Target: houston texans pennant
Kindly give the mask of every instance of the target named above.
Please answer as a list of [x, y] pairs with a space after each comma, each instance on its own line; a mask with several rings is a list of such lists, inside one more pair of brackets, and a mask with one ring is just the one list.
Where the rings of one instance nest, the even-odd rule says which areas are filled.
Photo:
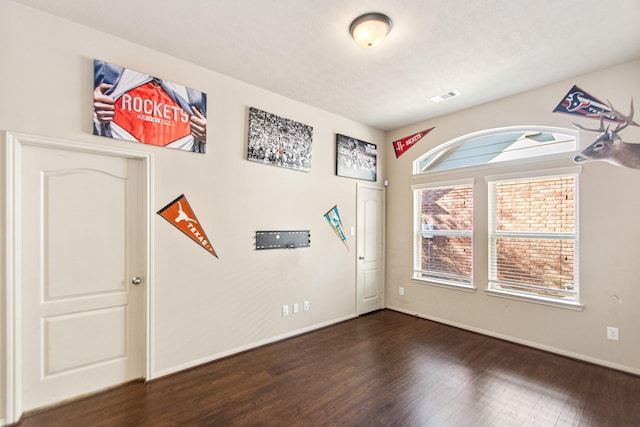
[[432, 130], [435, 128], [434, 127], [422, 131], [410, 136], [401, 139], [393, 142], [395, 152], [397, 159], [401, 155], [421, 139]]
[[341, 240], [347, 249], [348, 251], [349, 248], [343, 228], [342, 224], [338, 210], [337, 205], [324, 214], [324, 215], [330, 226], [331, 226], [335, 233]]
[[204, 231], [199, 223], [184, 194], [183, 194], [157, 212], [161, 216], [209, 252], [218, 258], [216, 253]]
[[[602, 114], [604, 119], [619, 123], [625, 121], [612, 114], [608, 114], [611, 110], [607, 104], [599, 100], [578, 87], [574, 85], [552, 112], [563, 113], [577, 115], [590, 118], [599, 119]], [[632, 125], [638, 126], [636, 122], [631, 122]]]

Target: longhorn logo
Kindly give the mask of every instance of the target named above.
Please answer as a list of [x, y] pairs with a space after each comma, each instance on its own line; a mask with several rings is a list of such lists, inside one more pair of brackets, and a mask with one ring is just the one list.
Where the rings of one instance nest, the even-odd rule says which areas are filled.
[[184, 221], [197, 223], [198, 222], [194, 219], [189, 218], [187, 214], [183, 210], [181, 202], [177, 201], [178, 207], [178, 215], [175, 220], [176, 223], [178, 223], [184, 220]]

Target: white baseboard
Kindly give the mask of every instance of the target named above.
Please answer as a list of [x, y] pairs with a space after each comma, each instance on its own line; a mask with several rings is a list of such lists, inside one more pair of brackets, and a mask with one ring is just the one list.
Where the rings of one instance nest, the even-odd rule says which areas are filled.
[[443, 324], [470, 331], [476, 333], [511, 342], [578, 360], [632, 374], [640, 376], [640, 369], [637, 369], [584, 355], [549, 346], [544, 345], [510, 336], [501, 334], [467, 325], [416, 312], [393, 306], [386, 306], [387, 309], [422, 318]]
[[354, 314], [345, 317], [334, 319], [290, 332], [272, 337], [256, 342], [198, 359], [173, 367], [159, 371], [153, 372], [147, 381], [156, 379], [214, 361], [226, 357], [269, 344], [299, 335], [319, 329], [358, 317]]

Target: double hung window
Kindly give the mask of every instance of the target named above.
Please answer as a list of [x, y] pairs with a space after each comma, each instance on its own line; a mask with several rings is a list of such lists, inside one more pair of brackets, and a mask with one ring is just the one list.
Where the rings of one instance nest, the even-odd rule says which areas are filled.
[[543, 299], [567, 301], [577, 301], [578, 283], [577, 253], [578, 247], [576, 189], [577, 176], [570, 174], [511, 180], [489, 180], [489, 289], [517, 295], [526, 295]]
[[470, 287], [472, 283], [472, 241], [473, 209], [473, 186], [471, 181], [459, 184], [433, 187], [421, 186], [414, 188], [415, 220], [414, 279], [428, 279], [437, 283], [457, 285]]

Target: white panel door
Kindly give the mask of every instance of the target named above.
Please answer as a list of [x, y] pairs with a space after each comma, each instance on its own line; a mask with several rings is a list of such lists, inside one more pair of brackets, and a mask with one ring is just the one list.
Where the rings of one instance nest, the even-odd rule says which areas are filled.
[[21, 152], [19, 241], [21, 245], [20, 253], [22, 344], [22, 410], [30, 410], [144, 376], [144, 282], [135, 286], [132, 279], [145, 271], [142, 160], [32, 145], [23, 145]]
[[384, 304], [384, 262], [383, 258], [384, 250], [384, 187], [358, 185], [357, 192], [357, 254], [358, 258], [357, 267], [357, 282], [356, 313], [359, 315], [383, 308]]

